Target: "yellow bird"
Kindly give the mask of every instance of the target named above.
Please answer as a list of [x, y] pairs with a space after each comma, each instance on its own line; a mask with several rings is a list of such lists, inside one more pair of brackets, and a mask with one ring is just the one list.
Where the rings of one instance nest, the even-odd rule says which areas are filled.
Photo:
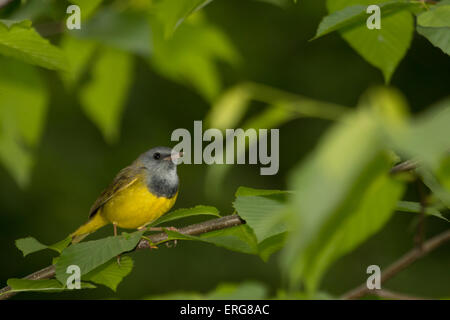
[[72, 234], [72, 243], [78, 243], [89, 234], [110, 223], [114, 225], [114, 234], [117, 235], [117, 227], [128, 229], [142, 229], [171, 209], [177, 199], [179, 184], [179, 179], [177, 173], [177, 161], [183, 153], [174, 153], [170, 147], [156, 147], [142, 154], [129, 166], [121, 170], [107, 189], [103, 191], [90, 210], [89, 220]]

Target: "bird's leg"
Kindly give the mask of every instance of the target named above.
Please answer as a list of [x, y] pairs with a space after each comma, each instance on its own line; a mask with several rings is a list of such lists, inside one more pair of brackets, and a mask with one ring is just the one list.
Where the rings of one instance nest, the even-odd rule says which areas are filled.
[[[150, 250], [154, 249], [158, 249], [158, 246], [154, 245], [148, 237], [143, 237], [145, 236], [141, 237], [147, 240], [149, 244], [149, 248]], [[144, 226], [142, 226], [137, 229], [139, 231], [145, 230], [148, 229]]]
[[[172, 231], [180, 232], [179, 231], [176, 227], [151, 227], [147, 229], [150, 231], [164, 231], [164, 229]], [[169, 241], [165, 243], [168, 248], [175, 247], [176, 247], [177, 243], [177, 239], [173, 240], [173, 246], [169, 243], [172, 241]]]
[[[117, 236], [117, 223], [113, 223], [114, 232], [114, 236]], [[117, 257], [117, 262], [120, 267], [120, 261], [121, 257], [119, 254]]]
[[[150, 227], [146, 229], [149, 231], [155, 231], [160, 232], [164, 231], [164, 229], [172, 231], [180, 232], [179, 231], [176, 227]], [[177, 239], [173, 240], [173, 247], [175, 247], [177, 244]], [[170, 248], [172, 245], [169, 243], [172, 241], [168, 241], [167, 243], [166, 241], [166, 246]], [[137, 230], [141, 230], [141, 228], [145, 228], [146, 227], [142, 227]]]

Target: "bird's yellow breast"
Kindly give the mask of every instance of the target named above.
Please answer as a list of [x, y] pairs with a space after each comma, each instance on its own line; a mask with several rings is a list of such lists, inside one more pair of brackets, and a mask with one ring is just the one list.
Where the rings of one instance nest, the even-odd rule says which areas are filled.
[[101, 209], [100, 214], [109, 221], [116, 224], [121, 228], [134, 229], [142, 227], [156, 220], [172, 208], [176, 200], [178, 193], [171, 198], [159, 197], [152, 194], [148, 189], [145, 183], [139, 179], [138, 181], [121, 191], [108, 201]]

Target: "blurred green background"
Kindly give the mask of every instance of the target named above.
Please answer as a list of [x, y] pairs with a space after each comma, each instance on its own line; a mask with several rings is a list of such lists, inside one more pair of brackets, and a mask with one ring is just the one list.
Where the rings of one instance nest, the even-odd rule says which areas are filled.
[[[42, 139], [36, 150], [30, 185], [24, 189], [19, 187], [4, 166], [0, 166], [0, 280], [2, 287], [8, 278], [24, 276], [48, 264], [50, 252], [38, 253], [24, 258], [14, 245], [14, 239], [32, 235], [44, 243], [53, 243], [65, 237], [85, 221], [91, 204], [119, 170], [132, 162], [139, 154], [152, 147], [161, 145], [174, 146], [170, 140], [171, 132], [178, 127], [192, 130], [194, 120], [204, 119], [212, 104], [190, 87], [171, 80], [154, 71], [145, 58], [138, 57], [134, 66], [134, 75], [120, 124], [120, 136], [114, 144], [107, 144], [99, 130], [85, 115], [75, 94], [67, 91], [56, 73], [43, 70], [43, 77], [49, 85], [51, 96]], [[253, 81], [316, 99], [352, 107], [356, 105], [361, 94], [370, 87], [383, 84], [382, 74], [356, 54], [337, 33], [309, 43], [326, 11], [324, 1], [300, 1], [282, 8], [263, 1], [216, 0], [201, 10], [207, 20], [225, 33], [240, 55], [239, 64], [218, 63], [218, 70], [225, 89], [243, 81]], [[136, 269], [120, 284], [117, 294], [106, 288], [54, 294], [21, 294], [15, 299], [38, 298], [107, 298], [114, 297], [130, 299], [176, 291], [209, 291], [222, 282], [261, 281], [273, 293], [283, 286], [276, 254], [266, 264], [258, 258], [199, 243], [179, 242], [178, 247], [133, 253]], [[235, 165], [226, 176], [215, 197], [206, 192], [206, 165], [184, 165], [179, 168], [181, 183], [180, 195], [174, 208], [183, 208], [201, 204], [216, 206], [224, 214], [231, 213], [235, 190], [242, 185], [256, 188], [287, 189], [286, 180], [291, 169], [312, 150], [323, 133], [332, 123], [324, 120], [296, 119], [280, 127], [280, 170], [276, 176], [259, 176], [259, 166]], [[339, 294], [366, 280], [366, 266], [373, 264], [385, 266], [412, 247], [416, 215], [397, 212], [386, 228], [349, 255], [342, 258], [329, 269], [321, 289], [332, 294]], [[411, 48], [393, 76], [391, 83], [405, 95], [414, 113], [424, 111], [425, 107], [449, 95], [450, 61], [446, 55], [415, 33]], [[450, 250], [448, 246], [437, 250], [390, 281], [388, 287], [399, 291], [437, 298], [447, 294], [450, 283]], [[435, 234], [447, 226], [431, 216], [426, 222], [426, 234]], [[112, 227], [105, 227], [91, 238], [112, 234]], [[406, 198], [417, 201], [417, 190], [410, 188]], [[58, 35], [51, 35], [51, 41], [58, 41]], [[249, 117], [257, 106], [251, 106]], [[186, 224], [197, 221], [191, 218]]]

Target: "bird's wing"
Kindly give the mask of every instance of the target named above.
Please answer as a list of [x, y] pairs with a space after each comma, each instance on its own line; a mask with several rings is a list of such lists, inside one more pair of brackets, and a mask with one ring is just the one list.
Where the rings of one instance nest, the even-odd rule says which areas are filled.
[[112, 183], [107, 187], [97, 199], [91, 208], [89, 214], [89, 218], [92, 218], [100, 208], [104, 205], [119, 192], [127, 188], [136, 182], [140, 177], [140, 170], [135, 167], [137, 166], [131, 165], [121, 170], [114, 179]]

